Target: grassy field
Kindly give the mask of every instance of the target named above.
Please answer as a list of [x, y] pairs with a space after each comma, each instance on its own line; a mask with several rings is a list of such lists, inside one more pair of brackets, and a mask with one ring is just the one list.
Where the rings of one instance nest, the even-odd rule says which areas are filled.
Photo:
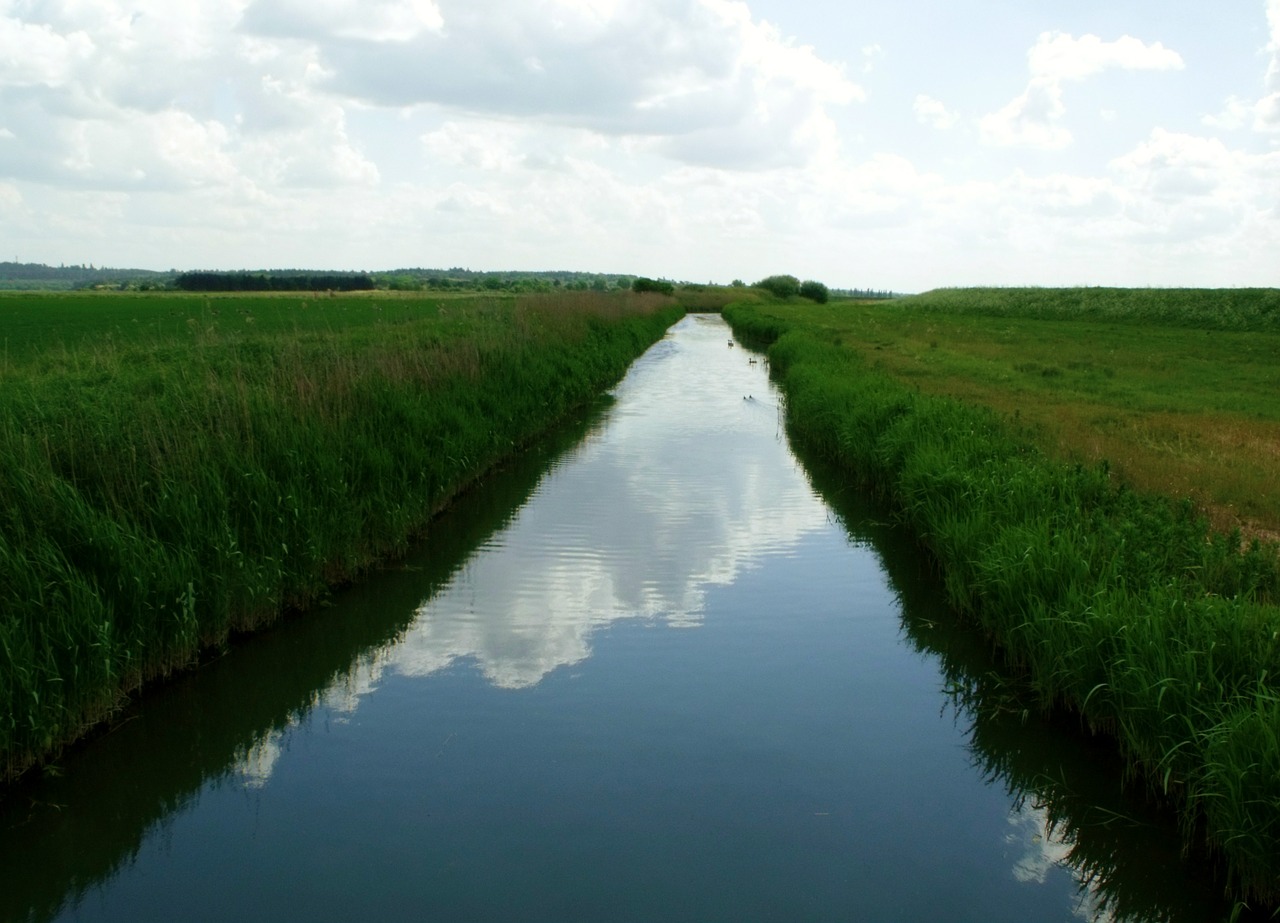
[[[1276, 445], [1275, 348], [1273, 314], [1258, 311], [1247, 333], [1223, 329], [1216, 306], [1237, 296], [1211, 292], [1174, 310], [1155, 292], [1117, 295], [1079, 311], [1079, 292], [1036, 293], [1020, 305], [1019, 294], [949, 292], [881, 305], [795, 303], [731, 307], [725, 312], [740, 339], [765, 343], [784, 394], [792, 436], [843, 467], [850, 478], [886, 495], [937, 562], [953, 605], [985, 631], [1025, 680], [1024, 707], [1074, 710], [1088, 726], [1119, 740], [1134, 778], [1179, 807], [1187, 843], [1205, 842], [1220, 858], [1241, 899], [1272, 907], [1280, 901], [1280, 569], [1274, 545], [1212, 530], [1194, 502], [1178, 500], [1188, 452], [1170, 453], [1142, 435], [1168, 425], [1207, 441], [1196, 422], [1206, 419], [1268, 445]], [[1228, 521], [1245, 520], [1259, 533], [1274, 529], [1273, 462], [1241, 473], [1255, 462], [1221, 449], [1198, 460], [1206, 472], [1197, 495]], [[1091, 442], [1098, 418], [1127, 421], [1111, 428], [1118, 442]], [[1109, 458], [1112, 444], [1126, 450], [1110, 466], [1076, 461]]]
[[129, 346], [178, 346], [198, 342], [200, 335], [215, 335], [221, 339], [279, 334], [324, 334], [448, 317], [450, 305], [457, 303], [468, 308], [454, 319], [462, 322], [514, 303], [514, 295], [430, 294], [379, 291], [328, 295], [324, 293], [292, 293], [211, 294], [168, 292], [128, 293], [81, 291], [73, 292], [0, 292], [0, 368], [27, 369], [32, 362], [51, 362], [65, 352], [91, 354]]
[[1106, 461], [1118, 483], [1172, 497], [1191, 497], [1220, 531], [1240, 527], [1246, 534], [1280, 539], [1280, 292], [1269, 290], [1203, 292], [1088, 289], [1086, 290], [944, 290], [894, 302], [803, 307], [804, 318], [878, 368], [928, 393], [951, 396], [992, 408], [1054, 457], [1090, 465]]
[[682, 313], [669, 298], [586, 294], [497, 298], [365, 294], [336, 297], [145, 295], [0, 295], [4, 348], [0, 371], [0, 682], [0, 767], [12, 775], [50, 755], [110, 712], [130, 690], [191, 663], [201, 651], [321, 599], [327, 588], [398, 552], [456, 492], [574, 408], [595, 398]]

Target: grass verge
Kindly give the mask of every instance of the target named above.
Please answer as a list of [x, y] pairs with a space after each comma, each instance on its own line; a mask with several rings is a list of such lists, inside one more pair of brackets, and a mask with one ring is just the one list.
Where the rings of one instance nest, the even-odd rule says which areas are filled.
[[1251, 537], [1280, 538], [1280, 497], [1275, 478], [1280, 452], [1280, 293], [1269, 291], [1207, 291], [1198, 293], [1096, 289], [1038, 290], [947, 290], [887, 303], [786, 306], [786, 316], [819, 328], [872, 366], [927, 392], [989, 407], [1053, 457], [1090, 466], [1107, 461], [1115, 480], [1146, 492], [1191, 498], [1220, 532], [1238, 528]]
[[1280, 630], [1280, 575], [1274, 546], [1212, 531], [1192, 503], [1116, 486], [1105, 465], [1072, 464], [1041, 450], [1004, 413], [932, 392], [868, 359], [864, 339], [846, 343], [829, 310], [760, 305], [730, 307], [724, 313], [742, 341], [769, 344], [770, 363], [785, 395], [789, 429], [798, 440], [839, 464], [850, 477], [885, 495], [938, 562], [953, 606], [984, 629], [1023, 676], [1041, 709], [1074, 709], [1092, 728], [1117, 736], [1134, 778], [1179, 806], [1186, 843], [1206, 842], [1220, 858], [1241, 899], [1272, 906], [1280, 900]]
[[[134, 689], [193, 663], [202, 651], [319, 600], [329, 586], [352, 579], [378, 560], [398, 554], [454, 494], [561, 417], [608, 387], [682, 312], [668, 298], [584, 294], [506, 299], [360, 301], [353, 295], [346, 315], [326, 299], [327, 320], [305, 319], [295, 299], [134, 296], [58, 301], [82, 320], [71, 343], [32, 321], [26, 341], [7, 352], [0, 381], [0, 631], [0, 764], [9, 778], [50, 756], [105, 717]], [[27, 310], [50, 310], [49, 297], [35, 297]], [[3, 307], [21, 310], [12, 296]]]

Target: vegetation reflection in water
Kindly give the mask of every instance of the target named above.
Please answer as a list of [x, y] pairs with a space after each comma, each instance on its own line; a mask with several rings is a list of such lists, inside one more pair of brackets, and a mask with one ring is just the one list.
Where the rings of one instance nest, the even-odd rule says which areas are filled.
[[264, 786], [288, 734], [320, 708], [350, 712], [370, 670], [410, 629], [421, 601], [433, 597], [486, 541], [510, 522], [554, 463], [602, 424], [603, 405], [558, 429], [486, 479], [480, 487], [457, 498], [410, 555], [368, 581], [338, 593], [331, 605], [259, 633], [218, 660], [155, 691], [118, 717], [106, 734], [74, 749], [60, 764], [11, 788], [0, 802], [0, 867], [5, 870], [6, 887], [0, 889], [0, 920], [48, 920], [79, 903], [90, 891], [136, 860], [144, 840], [173, 816], [198, 801], [202, 787], [227, 785]]
[[[679, 493], [661, 473], [665, 466], [716, 466], [733, 451], [734, 414], [778, 416], [766, 397], [736, 394], [717, 407], [728, 442], [709, 447], [705, 429], [676, 435], [669, 457], [623, 457], [591, 431], [572, 453], [574, 460], [624, 472], [631, 490], [624, 496], [564, 498], [565, 509], [520, 507], [555, 474], [555, 462], [584, 431], [571, 433], [469, 496], [436, 526], [423, 549], [374, 583], [345, 592], [332, 609], [283, 626], [159, 694], [122, 719], [116, 730], [64, 762], [63, 775], [25, 784], [2, 804], [0, 863], [13, 886], [0, 890], [0, 919], [46, 919], [92, 907], [91, 893], [135, 862], [147, 842], [214, 789], [268, 787], [283, 753], [310, 722], [351, 720], [367, 693], [394, 675], [437, 674], [453, 664], [472, 662], [490, 685], [529, 690], [556, 668], [580, 663], [589, 653], [591, 634], [620, 619], [685, 627], [701, 624], [707, 595], [751, 571], [765, 554], [784, 554], [828, 520], [827, 508], [747, 467], [736, 472], [737, 483]], [[1126, 802], [1104, 751], [1059, 729], [1023, 721], [986, 679], [997, 672], [974, 637], [953, 631], [914, 549], [810, 465], [809, 472], [857, 543], [873, 546], [901, 604], [903, 629], [910, 644], [941, 661], [958, 722], [970, 722], [969, 741], [977, 767], [1012, 793], [1010, 873], [1033, 880], [1061, 858], [1085, 880], [1077, 915], [1087, 919], [1205, 921], [1223, 916], [1206, 888], [1184, 882], [1188, 867], [1171, 854], [1159, 819]], [[500, 564], [472, 554], [481, 547], [520, 546], [520, 530], [553, 537], [559, 516], [594, 503], [604, 510], [597, 535], [579, 531], [570, 541], [564, 567], [589, 575], [584, 582], [518, 554]], [[621, 404], [607, 415], [610, 428], [670, 426], [644, 409]], [[679, 395], [658, 392], [645, 400], [678, 401]], [[621, 531], [621, 543], [603, 540]]]
[[943, 589], [906, 531], [891, 524], [892, 512], [863, 493], [847, 488], [840, 473], [828, 462], [792, 442], [814, 487], [824, 498], [853, 538], [874, 547], [901, 602], [903, 637], [912, 647], [938, 661], [944, 680], [944, 705], [966, 731], [973, 764], [990, 783], [1001, 785], [1011, 798], [1009, 842], [1021, 851], [1013, 875], [1028, 881], [1042, 881], [1049, 867], [1069, 868], [1079, 884], [1079, 918], [1100, 923], [1188, 923], [1254, 919], [1245, 907], [1233, 907], [1223, 896], [1224, 884], [1206, 865], [1204, 856], [1182, 856], [1175, 818], [1170, 810], [1151, 803], [1140, 788], [1126, 789], [1123, 763], [1109, 739], [1086, 734], [1070, 716], [1043, 717], [1013, 676], [993, 655], [986, 640], [947, 609]]

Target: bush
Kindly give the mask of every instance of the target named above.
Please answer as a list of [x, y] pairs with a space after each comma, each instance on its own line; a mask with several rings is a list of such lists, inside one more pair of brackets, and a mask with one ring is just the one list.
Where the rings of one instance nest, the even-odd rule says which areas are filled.
[[800, 295], [819, 304], [824, 304], [828, 302], [830, 295], [828, 287], [822, 283], [811, 280], [807, 280], [800, 285], [799, 290]]
[[664, 295], [670, 296], [674, 294], [674, 286], [671, 282], [662, 281], [639, 277], [634, 280], [631, 287], [633, 291], [638, 293], [655, 292]]
[[765, 290], [779, 298], [787, 298], [800, 293], [800, 280], [794, 276], [788, 275], [774, 275], [766, 278], [756, 283], [755, 287]]

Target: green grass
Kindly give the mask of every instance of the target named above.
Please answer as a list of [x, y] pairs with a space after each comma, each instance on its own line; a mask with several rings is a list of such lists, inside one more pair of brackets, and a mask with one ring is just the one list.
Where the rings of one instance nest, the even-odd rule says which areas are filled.
[[514, 299], [350, 296], [343, 298], [47, 295], [0, 299], [12, 325], [0, 384], [0, 645], [0, 760], [11, 775], [47, 757], [101, 719], [133, 689], [192, 663], [201, 651], [320, 599], [327, 588], [398, 552], [454, 494], [555, 421], [607, 388], [681, 312], [668, 299], [587, 295]]
[[344, 293], [331, 297], [321, 293], [212, 294], [165, 292], [76, 292], [0, 292], [0, 369], [42, 357], [46, 362], [66, 351], [88, 354], [134, 344], [165, 344], [177, 347], [212, 335], [221, 339], [274, 334], [318, 333], [390, 326], [434, 318], [456, 301], [470, 306], [482, 301], [493, 310], [517, 297], [381, 292]]
[[[1273, 488], [1280, 450], [1280, 332], [1274, 311], [1245, 313], [1237, 302], [1277, 305], [1277, 292], [1203, 292], [1197, 301], [1184, 292], [1087, 290], [1048, 290], [1013, 290], [1005, 303], [993, 291], [945, 291], [887, 303], [842, 303], [820, 307], [795, 305], [768, 310], [767, 318], [802, 319], [870, 364], [919, 390], [989, 407], [1052, 456], [1088, 466], [1106, 461], [1117, 481], [1141, 490], [1192, 499], [1218, 529], [1280, 539], [1280, 493]], [[1231, 318], [1254, 317], [1251, 330]], [[1088, 307], [1072, 313], [1082, 299]]]
[[[1044, 710], [1071, 709], [1093, 729], [1115, 735], [1125, 751], [1132, 776], [1179, 806], [1188, 844], [1205, 840], [1220, 858], [1242, 898], [1274, 905], [1280, 898], [1280, 694], [1280, 571], [1274, 546], [1212, 531], [1193, 503], [1119, 485], [1108, 467], [1066, 461], [1039, 429], [975, 397], [995, 390], [953, 388], [963, 399], [884, 353], [908, 354], [920, 323], [932, 326], [942, 352], [943, 326], [992, 330], [989, 315], [913, 311], [913, 299], [892, 305], [810, 309], [789, 305], [728, 308], [725, 312], [740, 339], [771, 341], [770, 361], [785, 393], [789, 427], [797, 439], [840, 464], [850, 477], [884, 494], [935, 558], [954, 607], [990, 635]], [[1100, 323], [1026, 318], [1015, 313], [999, 319], [1010, 339], [1004, 359], [987, 361], [958, 346], [947, 360], [951, 382], [970, 380], [954, 371], [965, 362], [1034, 362], [1037, 355], [1069, 356], [1077, 332], [1053, 325]], [[1125, 320], [1109, 322], [1158, 338], [1163, 330]], [[1028, 407], [1046, 392], [1038, 380], [1020, 401]], [[1141, 376], [1118, 359], [1116, 377], [1136, 382]], [[1123, 331], [1109, 330], [1110, 343], [1125, 341]], [[1181, 333], [1203, 335], [1203, 330], [1188, 324]], [[1031, 331], [1038, 331], [1045, 342], [1031, 346]]]
[[1280, 331], [1280, 289], [1253, 289], [965, 288], [934, 290], [909, 299], [907, 309], [952, 315], [963, 314], [980, 316], [1128, 322], [1151, 326], [1230, 331]]

